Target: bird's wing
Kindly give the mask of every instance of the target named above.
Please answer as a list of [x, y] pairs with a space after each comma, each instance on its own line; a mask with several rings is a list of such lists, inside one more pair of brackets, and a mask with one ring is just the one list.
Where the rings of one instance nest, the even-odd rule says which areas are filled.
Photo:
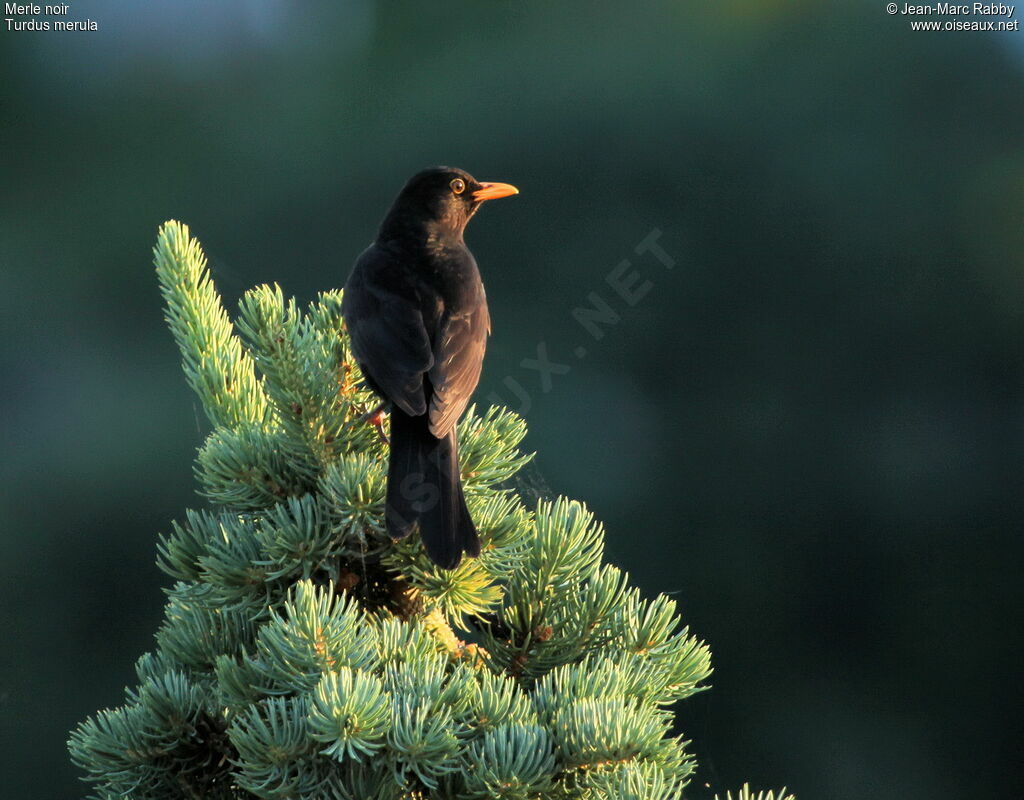
[[417, 416], [426, 413], [427, 409], [422, 376], [433, 366], [434, 358], [421, 311], [413, 300], [386, 288], [390, 274], [395, 268], [385, 253], [371, 247], [358, 260], [343, 294], [343, 312], [355, 355], [371, 384], [388, 399], [410, 415]]
[[434, 362], [428, 373], [433, 390], [430, 406], [430, 429], [439, 438], [446, 436], [455, 425], [465, 409], [480, 377], [487, 336], [490, 331], [490, 319], [485, 297], [481, 286], [479, 302], [473, 303], [464, 313], [446, 313], [434, 349]]

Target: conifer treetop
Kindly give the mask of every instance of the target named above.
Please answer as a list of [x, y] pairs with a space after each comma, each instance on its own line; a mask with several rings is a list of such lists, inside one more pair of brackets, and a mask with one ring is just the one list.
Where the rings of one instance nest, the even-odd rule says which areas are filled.
[[447, 572], [432, 565], [415, 535], [397, 543], [387, 538], [383, 523], [387, 447], [361, 418], [376, 402], [361, 383], [340, 315], [341, 292], [325, 292], [303, 309], [274, 285], [247, 291], [233, 324], [212, 282], [202, 250], [185, 225], [170, 220], [160, 230], [153, 256], [170, 329], [181, 351], [184, 371], [213, 426], [197, 454], [195, 472], [205, 507], [187, 511], [158, 541], [158, 565], [173, 581], [153, 649], [136, 662], [137, 684], [127, 689], [123, 705], [99, 712], [74, 729], [68, 747], [97, 798], [338, 798], [343, 800], [587, 798], [666, 800], [680, 796], [696, 765], [685, 740], [672, 734], [672, 704], [704, 688], [711, 670], [709, 649], [682, 625], [674, 601], [665, 595], [645, 599], [623, 571], [603, 561], [604, 530], [582, 503], [558, 497], [527, 508], [508, 482], [531, 457], [518, 449], [526, 431], [524, 420], [504, 408], [471, 409], [459, 425], [460, 463], [467, 500], [482, 539], [482, 554]]

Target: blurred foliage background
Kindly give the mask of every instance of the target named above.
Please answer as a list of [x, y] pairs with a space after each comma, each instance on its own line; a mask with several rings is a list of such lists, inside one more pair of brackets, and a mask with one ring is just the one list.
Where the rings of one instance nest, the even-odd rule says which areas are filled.
[[[159, 623], [165, 579], [154, 566], [156, 535], [196, 499], [190, 464], [204, 429], [163, 320], [150, 254], [158, 223], [173, 216], [189, 223], [207, 248], [218, 286], [233, 303], [248, 286], [275, 280], [302, 300], [341, 284], [400, 185], [417, 168], [444, 162], [520, 186], [521, 196], [484, 209], [467, 233], [486, 279], [495, 328], [478, 397], [520, 405], [506, 377], [529, 392], [527, 446], [540, 452], [524, 492], [565, 494], [585, 500], [609, 526], [611, 555], [650, 592], [670, 591], [715, 655], [714, 689], [681, 707], [680, 724], [701, 758], [694, 796], [740, 784], [787, 785], [803, 798], [1019, 797], [1021, 597], [1024, 449], [1024, 34], [916, 33], [876, 2], [729, 0], [717, 4], [312, 2], [80, 0], [72, 18], [97, 20], [97, 33], [0, 32], [0, 256], [3, 413], [0, 707], [6, 797], [65, 798], [82, 792], [63, 749], [68, 728], [98, 708], [115, 704]], [[571, 314], [594, 291], [622, 315], [600, 341], [591, 340]], [[654, 288], [632, 307], [614, 293], [605, 278], [623, 258]], [[540, 345], [569, 372], [553, 375], [547, 392], [528, 365]], [[633, 247], [654, 228], [677, 265], [670, 270]]]

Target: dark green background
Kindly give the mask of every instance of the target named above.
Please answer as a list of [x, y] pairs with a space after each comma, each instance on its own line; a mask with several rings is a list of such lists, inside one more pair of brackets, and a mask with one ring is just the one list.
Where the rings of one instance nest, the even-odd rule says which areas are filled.
[[[522, 196], [486, 207], [467, 233], [487, 282], [495, 329], [478, 398], [499, 394], [516, 405], [502, 380], [510, 375], [531, 393], [529, 448], [540, 452], [521, 488], [582, 498], [607, 523], [610, 555], [650, 592], [669, 591], [715, 654], [714, 689], [682, 705], [679, 719], [702, 764], [692, 791], [787, 784], [803, 799], [1020, 797], [1022, 476], [1024, 448], [1024, 34], [914, 33], [879, 2], [569, 3], [134, 2], [76, 0], [74, 18], [98, 20], [98, 33], [0, 33], [0, 226], [3, 453], [0, 696], [4, 796], [65, 799], [81, 791], [63, 749], [68, 729], [97, 708], [117, 704], [161, 618], [163, 577], [154, 566], [156, 535], [196, 500], [190, 470], [203, 425], [164, 323], [149, 255], [158, 223], [172, 216], [192, 224], [232, 307], [245, 287], [272, 280], [303, 300], [342, 282], [404, 178], [421, 167], [444, 162], [520, 186]], [[595, 291], [622, 315], [596, 343], [570, 314]], [[615, 295], [604, 278], [625, 257], [654, 289], [632, 308]], [[572, 366], [544, 391], [526, 360], [543, 341], [552, 360]], [[633, 256], [633, 246], [655, 227], [676, 268]]]

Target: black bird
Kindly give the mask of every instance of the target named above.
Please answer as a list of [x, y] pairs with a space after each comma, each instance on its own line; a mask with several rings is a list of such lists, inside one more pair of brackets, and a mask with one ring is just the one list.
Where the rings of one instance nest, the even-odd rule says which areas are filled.
[[381, 224], [376, 240], [357, 260], [343, 292], [343, 314], [357, 360], [368, 385], [391, 409], [390, 457], [386, 501], [387, 530], [393, 538], [404, 538], [418, 525], [427, 553], [435, 563], [448, 570], [458, 565], [464, 553], [479, 556], [479, 539], [465, 502], [459, 470], [456, 424], [479, 380], [490, 323], [484, 288], [476, 262], [463, 239], [464, 227], [484, 201], [519, 193], [511, 184], [479, 182], [463, 170], [437, 166], [414, 175], [403, 188]]

